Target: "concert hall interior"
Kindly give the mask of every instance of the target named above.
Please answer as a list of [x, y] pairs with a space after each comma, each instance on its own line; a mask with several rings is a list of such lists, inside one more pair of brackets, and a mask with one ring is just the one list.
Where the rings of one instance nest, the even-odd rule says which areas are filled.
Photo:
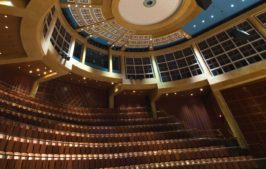
[[0, 0], [0, 169], [151, 169], [156, 168], [173, 169], [266, 169], [266, 0]]

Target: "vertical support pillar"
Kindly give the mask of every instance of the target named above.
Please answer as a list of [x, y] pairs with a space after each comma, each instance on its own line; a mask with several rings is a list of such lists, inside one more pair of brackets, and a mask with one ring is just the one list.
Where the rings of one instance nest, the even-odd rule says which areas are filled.
[[159, 99], [161, 95], [158, 90], [155, 91], [150, 94], [150, 102], [151, 110], [153, 118], [157, 119], [156, 118], [158, 117], [157, 113], [157, 109], [156, 104], [157, 100]]
[[111, 91], [110, 89], [108, 100], [108, 105], [110, 109], [113, 109], [115, 106], [114, 107], [115, 103], [115, 96], [122, 92], [123, 90], [123, 85], [121, 84], [116, 84], [112, 89]]
[[254, 27], [257, 31], [261, 33], [261, 34], [266, 40], [266, 30], [264, 26], [255, 16], [252, 16], [248, 18], [248, 20]]
[[70, 58], [72, 58], [74, 53], [75, 45], [75, 40], [73, 36], [72, 35], [71, 39], [69, 51], [69, 53], [68, 53]]
[[236, 121], [230, 110], [230, 109], [227, 104], [221, 92], [222, 91], [212, 89], [213, 91], [213, 93], [217, 101], [219, 106], [222, 111], [225, 118], [230, 128], [233, 133], [233, 136], [236, 137], [237, 140], [241, 148], [247, 148], [247, 143], [242, 132], [239, 127], [239, 126]]
[[150, 105], [151, 107], [152, 115], [155, 120], [158, 116], [157, 114], [156, 101], [151, 101]]
[[39, 86], [40, 82], [38, 80], [34, 82], [30, 92], [30, 96], [35, 97], [37, 93]]
[[108, 107], [109, 105], [109, 109], [114, 109], [114, 94], [110, 94], [108, 100], [109, 98], [108, 103], [109, 101]]
[[80, 62], [83, 64], [85, 64], [86, 56], [86, 46], [87, 45], [83, 44], [82, 52]]
[[[157, 90], [153, 92], [150, 97], [150, 102], [151, 110], [153, 118], [157, 119], [156, 118], [158, 117], [157, 113], [157, 109], [156, 104], [157, 100], [159, 99], [161, 95], [157, 92], [159, 91]], [[157, 66], [158, 68], [155, 58], [154, 54], [153, 56], [152, 54], [151, 59], [153, 68], [155, 77], [158, 84], [159, 82], [160, 84], [160, 76]]]
[[159, 81], [160, 83], [160, 77], [156, 62], [154, 54], [153, 56], [152, 54], [151, 59], [153, 68], [155, 77], [158, 83]]
[[113, 61], [112, 57], [113, 59], [112, 55], [113, 56], [111, 52], [111, 47], [109, 50], [109, 54], [108, 52], [109, 56], [109, 72], [112, 73], [113, 73], [113, 62], [112, 59]]
[[196, 57], [199, 63], [199, 65], [200, 65], [202, 69], [204, 74], [206, 75], [207, 79], [209, 79], [207, 78], [212, 76], [212, 75], [209, 69], [208, 70], [208, 66], [204, 60], [201, 54], [200, 53], [200, 52], [196, 44], [194, 42], [192, 45], [192, 50], [193, 48]]
[[125, 55], [121, 56], [120, 55], [121, 61], [121, 73], [123, 77], [123, 79], [126, 79], [126, 75], [125, 64]]

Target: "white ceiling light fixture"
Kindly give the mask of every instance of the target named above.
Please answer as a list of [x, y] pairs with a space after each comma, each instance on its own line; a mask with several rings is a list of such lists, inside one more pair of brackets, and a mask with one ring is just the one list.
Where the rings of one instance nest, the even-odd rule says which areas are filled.
[[143, 5], [148, 8], [150, 8], [154, 6], [155, 6], [155, 5], [157, 1], [155, 0], [144, 0]]

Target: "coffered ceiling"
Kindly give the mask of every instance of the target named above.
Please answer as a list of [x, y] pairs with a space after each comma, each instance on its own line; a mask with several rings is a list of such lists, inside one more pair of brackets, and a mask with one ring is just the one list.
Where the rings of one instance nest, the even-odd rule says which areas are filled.
[[63, 13], [72, 27], [82, 36], [90, 41], [97, 43], [106, 47], [113, 47], [117, 49], [133, 50], [148, 50], [165, 48], [187, 40], [220, 23], [238, 14], [244, 10], [252, 7], [263, 1], [261, 0], [228, 0], [224, 1], [218, 0], [214, 0], [210, 7], [206, 10], [201, 9], [197, 4], [195, 0], [110, 0], [61, 0], [61, 5]]

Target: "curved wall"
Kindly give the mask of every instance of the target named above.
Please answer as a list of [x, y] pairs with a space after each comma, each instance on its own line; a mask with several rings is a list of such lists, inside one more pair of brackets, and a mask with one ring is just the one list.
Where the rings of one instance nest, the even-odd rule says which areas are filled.
[[[131, 81], [138, 81], [137, 84], [155, 84], [182, 80], [199, 76], [204, 77], [199, 80], [208, 79], [208, 76], [212, 77], [226, 73], [266, 59], [265, 54], [265, 39], [260, 31], [256, 29], [254, 25], [249, 20], [251, 19], [244, 15], [237, 23], [231, 22], [228, 24], [219, 26], [216, 32], [208, 32], [198, 38], [193, 39], [178, 46], [157, 51], [143, 52], [131, 52], [107, 50], [91, 46], [91, 45], [80, 40], [81, 36], [71, 32], [72, 39], [62, 36], [58, 41], [53, 37], [61, 34], [58, 28], [60, 22], [66, 30], [71, 29], [63, 15], [59, 4], [56, 4], [56, 9], [57, 15], [56, 24], [51, 25], [55, 27], [52, 36], [51, 41], [57, 52], [62, 55], [62, 51], [70, 57], [70, 65], [74, 66], [82, 70], [91, 70], [91, 73], [105, 72], [100, 74], [104, 76], [109, 76], [111, 79], [120, 81], [124, 84], [135, 84]], [[232, 28], [240, 28], [250, 33], [251, 37], [249, 41], [245, 42], [234, 39], [232, 33]], [[259, 17], [254, 18], [260, 20], [262, 25], [265, 24], [261, 12], [261, 7], [252, 11], [252, 15], [256, 16], [260, 13]], [[151, 59], [146, 65], [144, 56]], [[58, 47], [58, 43], [61, 45], [61, 48]], [[50, 17], [51, 11], [48, 15]], [[115, 64], [116, 69], [113, 68]], [[115, 59], [111, 56], [115, 56]]]
[[[37, 13], [35, 8], [43, 3], [38, 0], [33, 0], [25, 9], [22, 16], [21, 32], [22, 42], [28, 57], [22, 60], [41, 60], [50, 67], [57, 72], [57, 76], [62, 76], [70, 72], [87, 78], [110, 83], [121, 84], [127, 89], [158, 89], [164, 93], [201, 87], [208, 84], [212, 85], [224, 82], [227, 83], [231, 80], [242, 77], [248, 74], [255, 74], [262, 71], [261, 67], [265, 66], [265, 9], [266, 5], [263, 4], [213, 29], [176, 46], [160, 50], [145, 52], [135, 52], [119, 51], [111, 49], [105, 49], [92, 45], [70, 26], [62, 12], [59, 1], [47, 1]], [[235, 26], [243, 28], [251, 34], [251, 40], [246, 43], [240, 43], [234, 40], [230, 34], [230, 29]], [[134, 59], [133, 64], [127, 65], [127, 58]], [[147, 64], [143, 62], [143, 57], [150, 58], [150, 60]], [[36, 16], [32, 16], [32, 12], [36, 12]], [[32, 49], [32, 44], [36, 44], [34, 49]], [[140, 65], [138, 60], [142, 60]], [[135, 57], [137, 63], [135, 65]]]

